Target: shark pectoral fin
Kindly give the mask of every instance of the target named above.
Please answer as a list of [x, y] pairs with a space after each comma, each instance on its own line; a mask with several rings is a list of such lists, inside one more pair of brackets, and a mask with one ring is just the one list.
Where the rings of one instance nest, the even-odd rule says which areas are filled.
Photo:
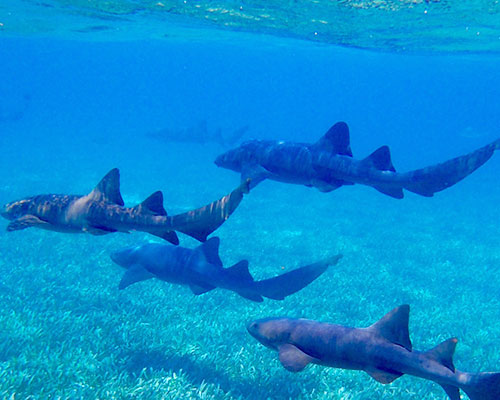
[[189, 285], [189, 286], [191, 290], [194, 295], [200, 295], [204, 293], [208, 292], [214, 289], [216, 287], [207, 285], [208, 286], [201, 286], [193, 284]]
[[291, 344], [284, 344], [279, 347], [279, 359], [284, 368], [292, 372], [299, 372], [303, 370], [308, 364], [315, 361], [316, 359], [308, 355], [295, 346]]
[[25, 215], [9, 223], [7, 227], [7, 231], [12, 231], [21, 230], [32, 227], [38, 227], [42, 228], [45, 226], [51, 225], [48, 222], [44, 221], [33, 215]]
[[154, 275], [145, 269], [142, 265], [134, 264], [130, 268], [126, 270], [119, 284], [119, 289], [121, 290], [137, 282], [143, 281], [154, 277]]
[[102, 226], [89, 226], [84, 229], [84, 230], [89, 233], [96, 236], [106, 235], [107, 234], [117, 232], [117, 230], [115, 229]]
[[449, 397], [450, 400], [461, 400], [459, 388], [455, 386], [449, 385], [440, 385]]
[[404, 194], [402, 188], [400, 187], [381, 186], [379, 186], [373, 186], [376, 190], [384, 194], [392, 197], [397, 199], [401, 199], [404, 198]]
[[249, 185], [249, 189], [254, 188], [259, 183], [268, 178], [270, 175], [269, 171], [268, 171], [259, 165], [255, 164], [247, 164], [242, 167], [241, 176], [241, 181], [244, 182], [250, 179]]
[[396, 379], [402, 376], [403, 374], [395, 372], [390, 372], [382, 370], [375, 368], [371, 369], [369, 369], [365, 370], [370, 376], [378, 382], [384, 384], [388, 384], [392, 382]]
[[412, 346], [409, 334], [408, 323], [409, 325], [409, 305], [401, 305], [388, 313], [378, 321], [366, 329], [368, 329], [380, 335], [390, 342], [403, 347], [409, 351], [412, 351]]

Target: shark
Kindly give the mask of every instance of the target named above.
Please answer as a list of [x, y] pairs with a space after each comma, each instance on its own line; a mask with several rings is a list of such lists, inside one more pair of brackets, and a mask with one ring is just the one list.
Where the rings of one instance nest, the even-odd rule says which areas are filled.
[[245, 125], [232, 131], [227, 133], [223, 133], [222, 128], [219, 127], [213, 130], [208, 129], [206, 120], [202, 120], [197, 125], [179, 129], [164, 128], [146, 133], [147, 137], [163, 142], [197, 143], [202, 144], [211, 143], [215, 143], [225, 148], [232, 146], [239, 142], [247, 133], [249, 129], [249, 125]]
[[500, 146], [500, 138], [468, 154], [454, 158], [442, 163], [403, 173], [397, 172], [392, 162], [389, 146], [382, 146], [363, 159], [354, 159], [350, 144], [350, 135], [348, 125], [344, 122], [339, 122], [334, 125], [315, 143], [298, 143], [279, 141], [253, 140], [244, 142], [241, 146], [223, 153], [216, 158], [215, 165], [241, 173], [242, 180], [252, 178], [251, 188], [266, 179], [314, 187], [323, 192], [330, 192], [346, 185], [360, 184], [370, 186], [382, 193], [396, 199], [402, 199], [404, 195], [403, 189], [430, 198], [436, 193], [456, 184], [484, 164]]
[[452, 361], [457, 342], [457, 338], [451, 338], [424, 352], [414, 351], [409, 335], [409, 305], [401, 305], [388, 313], [374, 324], [366, 328], [356, 328], [304, 319], [278, 318], [269, 318], [252, 321], [247, 326], [248, 332], [263, 345], [279, 352], [280, 361], [284, 368], [292, 372], [302, 371], [309, 363], [338, 368], [364, 371], [381, 384], [388, 384], [405, 374], [411, 375], [433, 381], [439, 384], [451, 400], [460, 400], [460, 388], [466, 393], [471, 400], [500, 400], [500, 372], [468, 373], [457, 370]]
[[169, 217], [163, 206], [163, 195], [161, 191], [156, 191], [142, 202], [134, 207], [125, 207], [120, 190], [120, 176], [118, 168], [114, 168], [106, 174], [92, 191], [86, 195], [67, 195], [53, 194], [37, 195], [12, 202], [4, 205], [0, 215], [11, 221], [7, 227], [7, 231], [16, 231], [32, 227], [67, 233], [88, 233], [94, 235], [104, 235], [117, 232], [143, 231], [162, 238], [176, 245], [179, 241], [176, 231], [186, 234], [200, 241], [205, 241], [208, 236], [227, 220], [240, 203], [244, 194], [249, 192], [249, 182], [244, 183], [222, 198], [197, 209]]
[[269, 279], [255, 281], [249, 271], [247, 260], [242, 260], [231, 267], [225, 269], [219, 256], [219, 247], [220, 241], [218, 237], [212, 237], [194, 249], [157, 243], [149, 243], [120, 250], [110, 255], [113, 262], [126, 269], [124, 274], [119, 284], [119, 289], [123, 289], [137, 282], [155, 278], [168, 282], [188, 286], [195, 295], [200, 295], [216, 288], [224, 289], [235, 292], [245, 298], [255, 302], [262, 302], [264, 297], [276, 300], [282, 300], [288, 296], [304, 288], [324, 273], [330, 265], [336, 264], [343, 255], [339, 254], [319, 262], [298, 268]]

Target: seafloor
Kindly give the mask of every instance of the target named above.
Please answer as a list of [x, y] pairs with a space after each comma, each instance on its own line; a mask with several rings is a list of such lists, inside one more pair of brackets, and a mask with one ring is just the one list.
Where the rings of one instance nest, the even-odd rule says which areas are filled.
[[[188, 289], [153, 280], [139, 283], [123, 291], [116, 289], [123, 271], [109, 260], [111, 251], [157, 238], [140, 233], [101, 236], [63, 234], [31, 229], [7, 234], [4, 221], [0, 227], [0, 398], [202, 399], [444, 399], [440, 386], [407, 375], [384, 387], [363, 373], [311, 366], [298, 375], [284, 371], [275, 354], [256, 342], [244, 329], [248, 320], [268, 316], [304, 317], [359, 327], [369, 325], [399, 304], [411, 304], [410, 331], [415, 349], [425, 350], [450, 337], [459, 337], [454, 365], [465, 372], [500, 370], [499, 266], [500, 262], [498, 172], [500, 159], [498, 155], [466, 180], [430, 199], [408, 194], [404, 200], [395, 200], [364, 186], [345, 187], [327, 195], [308, 188], [267, 181], [255, 188], [216, 234], [221, 238], [221, 257], [226, 267], [246, 257], [256, 278], [268, 277], [340, 252], [345, 257], [310, 286], [281, 302], [268, 300], [258, 305], [221, 289], [196, 297]], [[271, 45], [267, 50], [205, 49], [198, 45], [157, 44], [147, 57], [143, 44], [98, 45], [20, 41], [2, 42], [10, 56], [3, 68], [5, 94], [14, 98], [28, 92], [32, 101], [20, 117], [1, 122], [0, 203], [36, 193], [87, 193], [111, 167], [120, 167], [124, 200], [132, 206], [160, 188], [164, 192], [166, 209], [172, 214], [196, 207], [222, 196], [238, 184], [239, 175], [216, 167], [212, 160], [224, 149], [215, 144], [162, 143], [146, 136], [144, 132], [181, 120], [185, 125], [204, 117], [212, 124], [228, 127], [249, 124], [255, 136], [314, 141], [338, 118], [350, 122], [354, 156], [362, 157], [381, 144], [393, 145], [394, 163], [401, 171], [441, 161], [491, 141], [499, 134], [494, 89], [488, 90], [488, 78], [499, 71], [482, 59], [456, 59], [450, 64], [407, 58], [378, 59], [376, 54], [335, 52], [318, 47], [312, 52]], [[285, 60], [308, 58], [296, 67], [270, 55], [281, 50]], [[457, 133], [453, 126], [468, 119], [479, 125]], [[196, 241], [182, 236], [181, 245], [194, 246]], [[415, 79], [406, 93], [408, 75]], [[469, 76], [467, 72], [480, 70], [482, 74]], [[385, 103], [372, 103], [385, 95]]]

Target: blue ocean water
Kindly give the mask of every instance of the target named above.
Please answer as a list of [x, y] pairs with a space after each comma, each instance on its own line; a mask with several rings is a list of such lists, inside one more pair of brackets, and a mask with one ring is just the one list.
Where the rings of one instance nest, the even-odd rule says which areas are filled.
[[[294, 376], [282, 368], [275, 354], [257, 343], [246, 332], [245, 323], [256, 318], [281, 315], [309, 318], [354, 326], [367, 326], [399, 304], [411, 304], [410, 333], [416, 349], [425, 350], [451, 336], [460, 338], [454, 363], [461, 371], [500, 370], [498, 300], [500, 249], [498, 245], [498, 154], [489, 162], [460, 183], [428, 199], [408, 193], [403, 201], [392, 199], [364, 186], [345, 187], [327, 194], [309, 188], [266, 181], [253, 190], [216, 234], [221, 238], [221, 258], [227, 266], [246, 258], [255, 277], [262, 278], [342, 252], [344, 259], [307, 288], [281, 302], [252, 303], [236, 295], [219, 290], [195, 297], [185, 288], [153, 280], [136, 284], [123, 292], [116, 289], [123, 271], [108, 259], [113, 250], [157, 239], [142, 233], [103, 236], [71, 235], [32, 229], [0, 234], [0, 305], [0, 398], [214, 398], [443, 399], [445, 394], [436, 384], [404, 376], [389, 386], [380, 385], [362, 373], [314, 367]], [[225, 148], [216, 143], [160, 141], [149, 133], [166, 128], [181, 131], [205, 121], [209, 130], [233, 131], [248, 125], [246, 137], [314, 142], [337, 120], [349, 123], [354, 157], [361, 158], [385, 143], [390, 146], [396, 170], [404, 171], [434, 164], [475, 149], [500, 137], [500, 58], [496, 55], [431, 54], [394, 54], [345, 48], [261, 35], [235, 33], [225, 40], [170, 38], [160, 40], [90, 41], [40, 37], [0, 38], [0, 149], [0, 203], [40, 193], [88, 193], [110, 168], [120, 167], [123, 198], [127, 205], [137, 204], [157, 189], [164, 192], [166, 209], [172, 214], [201, 206], [226, 194], [240, 182], [238, 174], [216, 167], [213, 161]], [[196, 246], [196, 241], [182, 236], [181, 245]]]

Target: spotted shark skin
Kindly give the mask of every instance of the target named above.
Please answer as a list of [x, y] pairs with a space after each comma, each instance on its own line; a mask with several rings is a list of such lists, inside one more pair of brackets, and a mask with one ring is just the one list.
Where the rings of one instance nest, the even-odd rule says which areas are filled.
[[195, 295], [200, 295], [216, 288], [220, 288], [232, 291], [247, 299], [257, 302], [262, 302], [264, 297], [280, 300], [304, 288], [324, 273], [330, 265], [334, 265], [342, 258], [340, 254], [316, 263], [287, 272], [276, 277], [255, 282], [248, 269], [248, 260], [243, 260], [228, 268], [224, 268], [219, 255], [219, 238], [213, 237], [194, 249], [178, 246], [172, 246], [167, 244], [151, 243], [123, 249], [113, 253], [110, 259], [127, 270], [119, 285], [119, 289], [123, 289], [137, 282], [153, 278], [176, 284], [188, 286]]
[[331, 367], [364, 371], [381, 384], [388, 384], [405, 374], [411, 375], [436, 382], [442, 387], [451, 400], [460, 400], [460, 388], [466, 393], [471, 400], [500, 400], [500, 373], [468, 373], [457, 370], [452, 360], [457, 342], [456, 337], [446, 340], [429, 351], [421, 352], [413, 350], [408, 331], [409, 313], [409, 305], [402, 305], [391, 311], [376, 323], [367, 328], [355, 328], [304, 319], [278, 318], [269, 318], [252, 321], [247, 326], [248, 332], [263, 345], [279, 353], [279, 359], [284, 368], [292, 372], [300, 372], [310, 363]]
[[382, 193], [397, 199], [404, 198], [403, 189], [428, 197], [453, 185], [466, 177], [486, 162], [500, 146], [500, 139], [470, 153], [439, 164], [403, 173], [396, 172], [391, 160], [390, 149], [386, 146], [382, 146], [364, 159], [358, 160], [353, 158], [350, 144], [349, 129], [346, 123], [338, 122], [317, 142], [312, 144], [255, 140], [245, 142], [241, 146], [220, 155], [215, 161], [216, 165], [241, 173], [242, 179], [252, 178], [252, 187], [266, 179], [314, 187], [323, 192], [329, 192], [346, 185], [360, 184], [370, 186]]
[[11, 221], [6, 228], [9, 232], [33, 227], [67, 233], [81, 233], [85, 232], [95, 235], [103, 235], [115, 232], [144, 231], [160, 237], [174, 244], [178, 244], [179, 240], [175, 231], [184, 233], [200, 241], [205, 241], [207, 237], [228, 219], [238, 206], [249, 187], [249, 182], [245, 182], [226, 196], [203, 207], [173, 216], [168, 216], [163, 206], [163, 195], [159, 190], [135, 207], [125, 207], [120, 191], [119, 170], [115, 168], [110, 171], [88, 195], [60, 195], [56, 194], [38, 195], [9, 203], [4, 206], [1, 215]]

